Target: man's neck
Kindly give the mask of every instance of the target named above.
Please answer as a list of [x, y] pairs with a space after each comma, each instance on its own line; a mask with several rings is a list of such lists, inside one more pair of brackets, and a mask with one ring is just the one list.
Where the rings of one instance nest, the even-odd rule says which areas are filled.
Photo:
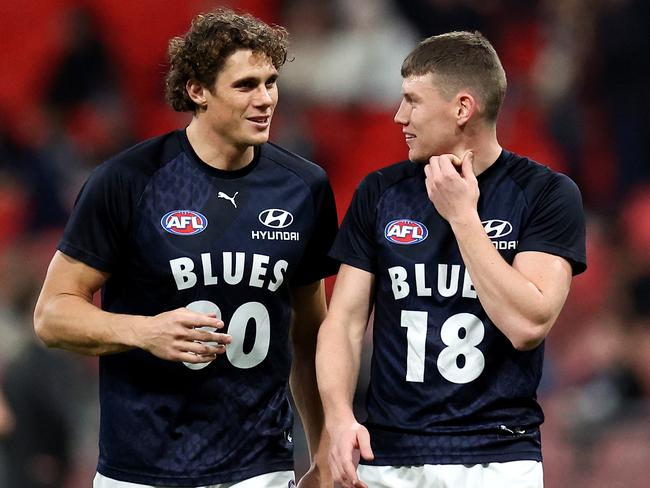
[[199, 158], [208, 165], [218, 169], [229, 171], [240, 169], [246, 166], [253, 160], [254, 154], [254, 150], [253, 146], [236, 146], [223, 140], [195, 117], [194, 117], [186, 129], [186, 133], [191, 146]]
[[496, 127], [491, 128], [474, 133], [471, 137], [464, 141], [455, 148], [454, 154], [462, 159], [463, 155], [468, 151], [474, 152], [474, 161], [473, 166], [475, 175], [479, 175], [489, 168], [493, 164], [494, 164], [502, 152], [502, 148], [499, 144], [496, 135]]

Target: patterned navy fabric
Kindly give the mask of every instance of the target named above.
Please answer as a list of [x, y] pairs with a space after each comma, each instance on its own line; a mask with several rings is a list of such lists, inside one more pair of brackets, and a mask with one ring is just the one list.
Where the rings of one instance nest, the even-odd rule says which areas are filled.
[[207, 166], [193, 152], [184, 131], [176, 131], [137, 145], [97, 168], [82, 190], [59, 247], [62, 252], [110, 275], [102, 291], [102, 308], [111, 312], [150, 315], [187, 306], [197, 311], [215, 312], [223, 319], [233, 339], [225, 354], [203, 368], [162, 360], [140, 349], [100, 357], [100, 389], [101, 411], [99, 472], [112, 479], [157, 486], [195, 486], [236, 481], [272, 471], [293, 469], [291, 435], [293, 416], [286, 394], [291, 358], [288, 339], [291, 318], [290, 287], [309, 284], [336, 272], [336, 262], [326, 257], [337, 228], [335, 205], [328, 179], [321, 168], [270, 143], [258, 147], [253, 162], [241, 170], [226, 172]]
[[[449, 224], [439, 215], [426, 195], [424, 165], [405, 161], [371, 174], [360, 184], [330, 255], [343, 263], [371, 272], [376, 276], [372, 368], [367, 400], [368, 422], [376, 465], [501, 462], [526, 459], [541, 460], [539, 429], [544, 417], [535, 397], [542, 371], [543, 347], [519, 353], [491, 321], [481, 305]], [[585, 223], [579, 191], [569, 178], [513, 153], [503, 151], [497, 161], [478, 177], [480, 192], [478, 212], [489, 238], [507, 262], [512, 263], [517, 252], [540, 251], [567, 258], [575, 274], [585, 271]]]

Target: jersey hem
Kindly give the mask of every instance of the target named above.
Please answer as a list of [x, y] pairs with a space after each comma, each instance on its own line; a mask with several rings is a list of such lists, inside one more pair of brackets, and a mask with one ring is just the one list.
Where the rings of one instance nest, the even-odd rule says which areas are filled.
[[262, 466], [230, 471], [224, 471], [214, 474], [190, 477], [165, 476], [159, 475], [155, 476], [107, 466], [103, 464], [98, 464], [97, 471], [102, 475], [117, 481], [156, 486], [161, 485], [181, 488], [186, 487], [190, 488], [205, 485], [210, 485], [224, 483], [237, 482], [257, 476], [273, 472], [294, 470], [293, 461], [280, 461]]
[[542, 456], [540, 451], [522, 451], [513, 453], [487, 454], [470, 455], [466, 454], [433, 455], [407, 456], [393, 456], [377, 457], [371, 462], [361, 460], [360, 464], [372, 466], [405, 466], [429, 464], [480, 464], [496, 462], [507, 462], [527, 460], [542, 461]]

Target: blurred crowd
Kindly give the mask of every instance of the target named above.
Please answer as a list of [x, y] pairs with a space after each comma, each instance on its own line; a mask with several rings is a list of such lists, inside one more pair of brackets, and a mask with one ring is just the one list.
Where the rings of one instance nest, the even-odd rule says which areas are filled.
[[[632, 488], [646, 486], [650, 471], [650, 104], [650, 37], [646, 32], [650, 3], [644, 0], [246, 0], [217, 3], [204, 0], [3, 0], [0, 4], [0, 209], [0, 454], [0, 486], [14, 488], [75, 488], [87, 485], [95, 470], [97, 429], [96, 360], [44, 348], [34, 338], [31, 315], [35, 299], [65, 221], [83, 181], [97, 164], [137, 141], [186, 125], [190, 116], [175, 113], [163, 103], [167, 39], [184, 32], [194, 14], [225, 4], [289, 28], [292, 60], [282, 69], [279, 99], [271, 139], [327, 168], [342, 217], [358, 182], [369, 171], [407, 157], [401, 131], [391, 120], [399, 102], [401, 60], [420, 38], [452, 30], [480, 30], [493, 42], [508, 74], [508, 94], [498, 124], [501, 145], [572, 176], [581, 189], [588, 218], [588, 271], [574, 280], [568, 304], [546, 342], [546, 368], [539, 397], [548, 417], [542, 430], [547, 488]], [[305, 469], [305, 455], [298, 455], [298, 470]]]

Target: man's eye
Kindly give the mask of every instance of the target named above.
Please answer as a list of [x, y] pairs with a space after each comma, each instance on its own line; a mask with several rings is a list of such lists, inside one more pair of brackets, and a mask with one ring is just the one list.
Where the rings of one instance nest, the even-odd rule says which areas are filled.
[[256, 87], [256, 83], [252, 81], [245, 81], [238, 83], [234, 86], [239, 89], [244, 89], [248, 90], [253, 89]]

